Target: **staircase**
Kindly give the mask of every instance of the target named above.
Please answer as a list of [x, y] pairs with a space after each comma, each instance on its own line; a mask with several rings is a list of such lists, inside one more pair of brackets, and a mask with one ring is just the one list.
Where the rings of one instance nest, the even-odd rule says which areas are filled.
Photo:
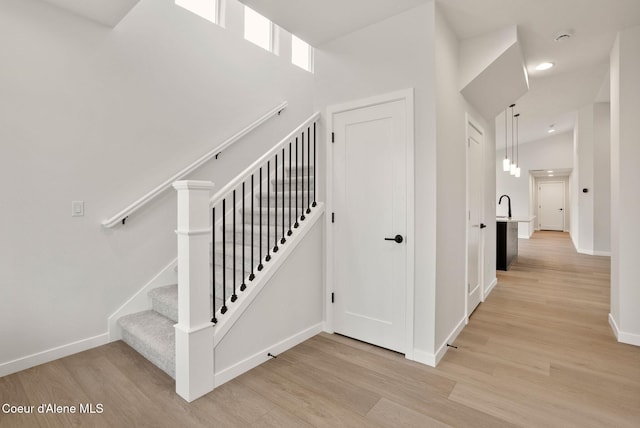
[[[299, 138], [290, 137], [276, 146], [242, 174], [214, 195], [210, 202], [209, 225], [214, 224], [209, 234], [208, 277], [209, 296], [199, 296], [198, 300], [208, 297], [210, 318], [214, 325], [212, 343], [219, 343], [216, 337], [226, 334], [233, 323], [248, 304], [243, 305], [243, 299], [253, 300], [252, 293], [259, 293], [272, 274], [264, 275], [266, 268], [278, 252], [286, 246], [293, 246], [296, 239], [302, 239], [303, 233], [298, 233], [306, 227], [305, 217], [316, 211], [315, 126], [313, 121], [313, 145], [311, 145], [311, 127], [302, 128], [302, 146], [298, 146]], [[176, 371], [176, 325], [179, 321], [179, 292], [178, 283], [151, 289], [147, 294], [151, 304], [151, 309], [123, 316], [118, 321], [121, 331], [122, 340], [178, 382]], [[231, 318], [227, 312], [231, 309], [236, 312]]]

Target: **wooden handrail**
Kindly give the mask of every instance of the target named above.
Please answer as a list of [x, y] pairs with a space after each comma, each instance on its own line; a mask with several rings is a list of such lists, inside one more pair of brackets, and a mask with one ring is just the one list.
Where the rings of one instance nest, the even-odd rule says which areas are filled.
[[218, 156], [220, 152], [227, 148], [256, 128], [274, 116], [280, 114], [289, 104], [285, 101], [280, 104], [240, 131], [229, 138], [222, 143], [206, 153], [186, 167], [181, 170], [141, 197], [114, 215], [102, 222], [102, 226], [106, 228], [110, 228], [120, 223], [124, 224], [129, 215], [133, 213], [154, 199], [162, 193], [170, 188], [174, 182], [182, 179], [211, 159]]

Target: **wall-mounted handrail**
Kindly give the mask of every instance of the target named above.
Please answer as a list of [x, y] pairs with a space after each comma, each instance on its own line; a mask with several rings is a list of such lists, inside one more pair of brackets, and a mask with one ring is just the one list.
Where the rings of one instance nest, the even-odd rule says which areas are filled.
[[235, 177], [236, 178], [224, 186], [211, 197], [210, 204], [212, 206], [237, 186], [248, 177], [269, 159], [275, 155], [280, 149], [281, 151], [283, 145], [287, 143], [304, 129], [319, 118], [321, 112], [316, 112], [293, 131], [285, 137], [277, 144], [243, 171]]
[[128, 216], [136, 211], [170, 188], [174, 182], [182, 179], [208, 161], [217, 156], [225, 149], [274, 116], [280, 114], [289, 104], [285, 101], [283, 102], [237, 133], [230, 137], [221, 144], [212, 149], [190, 164], [132, 203], [111, 217], [102, 222], [102, 226], [106, 228], [110, 228], [120, 223], [124, 224]]

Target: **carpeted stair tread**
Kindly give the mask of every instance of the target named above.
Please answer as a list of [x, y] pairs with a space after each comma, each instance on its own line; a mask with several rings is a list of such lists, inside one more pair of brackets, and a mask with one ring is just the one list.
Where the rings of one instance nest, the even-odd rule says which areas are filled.
[[154, 288], [147, 295], [151, 298], [153, 310], [177, 323], [178, 319], [178, 289], [177, 284]]
[[121, 317], [118, 322], [122, 329], [122, 340], [170, 376], [175, 379], [175, 338], [174, 321], [152, 310], [149, 310]]

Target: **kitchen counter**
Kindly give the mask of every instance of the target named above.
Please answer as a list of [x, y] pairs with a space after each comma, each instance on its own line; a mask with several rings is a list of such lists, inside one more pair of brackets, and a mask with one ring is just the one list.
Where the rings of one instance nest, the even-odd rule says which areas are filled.
[[536, 217], [537, 216], [530, 216], [528, 217], [510, 217], [512, 218], [504, 217], [496, 217], [496, 221], [498, 222], [515, 223], [522, 223], [529, 222], [533, 221]]
[[497, 218], [496, 237], [496, 270], [508, 270], [513, 261], [517, 258], [518, 252], [518, 219], [514, 218]]

